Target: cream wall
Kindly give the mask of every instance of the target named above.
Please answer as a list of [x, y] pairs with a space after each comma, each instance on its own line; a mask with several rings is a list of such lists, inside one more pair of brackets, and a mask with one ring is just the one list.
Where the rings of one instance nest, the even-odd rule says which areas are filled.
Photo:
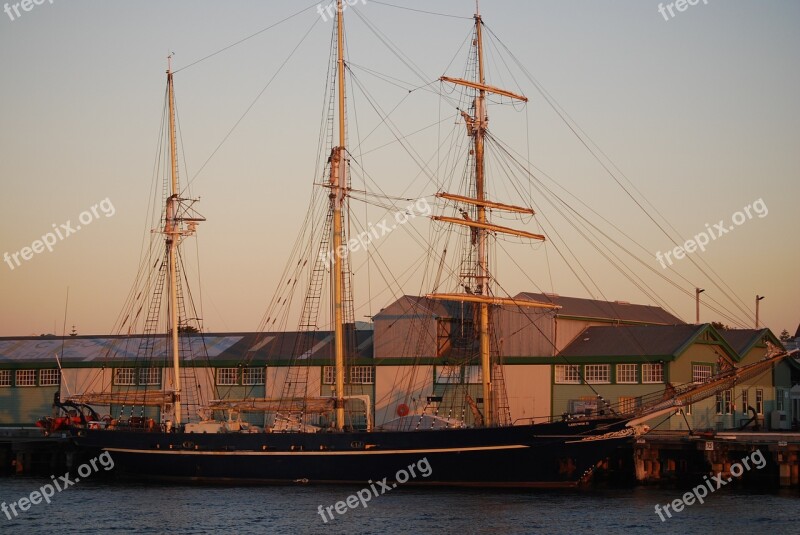
[[397, 407], [404, 402], [409, 408], [409, 414], [422, 414], [427, 402], [427, 397], [433, 395], [433, 366], [427, 365], [423, 366], [376, 366], [375, 377], [375, 422], [376, 426], [397, 418]]
[[[505, 366], [504, 375], [512, 422], [518, 420], [539, 417], [538, 421], [544, 421], [551, 413], [551, 365], [515, 365], [511, 364]], [[528, 421], [519, 421], [518, 424], [528, 423]]]

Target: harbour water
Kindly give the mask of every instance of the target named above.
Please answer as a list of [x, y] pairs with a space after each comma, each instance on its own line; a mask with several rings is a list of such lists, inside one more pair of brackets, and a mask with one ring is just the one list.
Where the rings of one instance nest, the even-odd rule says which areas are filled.
[[[492, 491], [398, 487], [369, 501], [364, 509], [360, 504], [326, 523], [317, 510], [344, 500], [361, 489], [349, 486], [241, 487], [145, 485], [86, 479], [37, 505], [9, 520], [5, 514], [0, 514], [0, 533], [28, 534], [49, 533], [228, 534], [290, 534], [305, 533], [338, 534], [496, 533], [509, 534], [658, 533], [705, 534], [797, 534], [800, 530], [800, 497], [797, 490], [757, 492], [740, 489], [721, 489], [709, 495], [703, 504], [695, 503], [662, 522], [655, 512], [655, 504], [667, 504], [680, 497], [688, 488], [593, 489], [580, 491]], [[48, 478], [0, 477], [0, 500], [9, 505], [52, 481]]]

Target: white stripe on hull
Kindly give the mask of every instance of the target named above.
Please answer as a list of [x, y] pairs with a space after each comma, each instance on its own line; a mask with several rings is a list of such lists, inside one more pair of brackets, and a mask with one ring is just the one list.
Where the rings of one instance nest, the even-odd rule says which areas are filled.
[[497, 446], [429, 449], [387, 450], [328, 451], [211, 451], [178, 449], [170, 450], [163, 450], [159, 449], [147, 450], [107, 447], [101, 449], [114, 453], [154, 454], [169, 455], [206, 455], [229, 456], [322, 456], [349, 455], [377, 455], [400, 454], [416, 454], [462, 452], [507, 450], [529, 448], [527, 445], [505, 445]]

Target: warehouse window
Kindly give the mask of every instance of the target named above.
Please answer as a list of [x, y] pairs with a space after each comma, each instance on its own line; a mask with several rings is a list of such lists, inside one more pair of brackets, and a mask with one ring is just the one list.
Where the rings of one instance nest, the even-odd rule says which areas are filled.
[[708, 380], [712, 375], [712, 366], [709, 364], [692, 364], [692, 375], [694, 383], [702, 383]]
[[133, 368], [114, 368], [114, 385], [121, 385], [126, 386], [135, 384], [135, 377]]
[[258, 367], [251, 367], [243, 369], [243, 385], [265, 385], [265, 372], [264, 368]]
[[580, 378], [579, 367], [576, 365], [555, 365], [555, 384], [580, 384]]
[[[776, 410], [781, 411], [785, 411], [785, 397], [787, 397], [787, 391], [781, 388], [776, 388]], [[1, 380], [0, 382], [0, 386], [3, 386]]]
[[330, 385], [335, 384], [335, 366], [324, 366], [323, 371], [323, 384]]
[[471, 320], [464, 320], [456, 318], [439, 318], [437, 321], [437, 357], [448, 357], [454, 353], [461, 354], [475, 345], [475, 330]]
[[0, 370], [0, 387], [10, 387], [11, 385], [11, 374], [10, 370]]
[[763, 389], [756, 389], [756, 411], [758, 415], [763, 415], [764, 410]]
[[471, 365], [469, 366], [465, 366], [464, 370], [465, 378], [465, 383], [470, 384], [482, 384], [482, 367], [479, 365]]
[[646, 384], [663, 383], [664, 381], [664, 371], [663, 364], [659, 363], [642, 364], [642, 382]]
[[56, 386], [60, 384], [60, 373], [58, 369], [44, 369], [40, 371], [40, 386]]
[[716, 411], [717, 415], [723, 415], [732, 414], [733, 403], [732, 402], [732, 392], [730, 389], [716, 394]]
[[374, 384], [374, 368], [371, 366], [352, 366], [350, 369], [350, 380], [351, 384]]
[[36, 370], [16, 370], [16, 386], [21, 387], [25, 387], [36, 386]]
[[217, 368], [217, 380], [215, 384], [224, 386], [237, 385], [238, 383], [238, 368]]
[[586, 383], [591, 384], [601, 384], [610, 383], [610, 364], [595, 364], [591, 365], [585, 365], [584, 376]]
[[161, 368], [155, 368], [151, 367], [149, 368], [143, 368], [139, 369], [139, 385], [161, 385]]
[[638, 364], [616, 364], [616, 382], [620, 384], [634, 384], [638, 383]]

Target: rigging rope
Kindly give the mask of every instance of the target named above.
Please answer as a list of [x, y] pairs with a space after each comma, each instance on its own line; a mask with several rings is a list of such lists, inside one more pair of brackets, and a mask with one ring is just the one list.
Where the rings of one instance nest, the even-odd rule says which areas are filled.
[[[532, 76], [522, 63], [494, 33], [490, 28], [484, 25], [489, 32], [506, 51], [539, 93], [567, 127], [613, 180], [665, 236], [675, 245], [679, 245], [670, 233], [652, 215], [621, 181], [617, 176], [600, 157], [598, 153], [602, 154], [613, 168], [617, 170], [641, 197], [648, 206], [665, 221], [667, 225], [677, 236], [682, 237], [666, 219], [619, 169], [614, 163], [580, 127], [555, 99], [544, 88], [541, 83]], [[688, 256], [690, 262], [736, 306], [747, 318], [750, 314], [741, 298], [719, 276], [701, 256], [698, 260], [703, 263], [716, 278], [710, 276], [694, 257]], [[746, 325], [746, 320], [739, 322]], [[597, 152], [592, 148], [597, 148]], [[726, 287], [730, 294], [726, 292]]]
[[214, 156], [215, 156], [222, 146], [229, 138], [243, 120], [253, 108], [278, 75], [283, 69], [306, 39], [320, 19], [315, 19], [314, 23], [310, 26], [306, 32], [273, 74], [265, 85], [224, 137], [203, 164], [187, 183], [183, 188], [188, 188], [191, 184], [205, 168]]
[[318, 5], [317, 1], [293, 14], [270, 25], [250, 35], [220, 49], [183, 67], [174, 71], [173, 74], [180, 72], [232, 48], [261, 34], [280, 25], [281, 24], [305, 12]]
[[376, 0], [370, 0], [370, 4], [376, 4], [394, 8], [426, 14], [445, 17], [452, 18], [467, 20], [472, 20], [472, 17], [468, 17], [444, 13], [439, 12], [435, 12], [407, 7]]

